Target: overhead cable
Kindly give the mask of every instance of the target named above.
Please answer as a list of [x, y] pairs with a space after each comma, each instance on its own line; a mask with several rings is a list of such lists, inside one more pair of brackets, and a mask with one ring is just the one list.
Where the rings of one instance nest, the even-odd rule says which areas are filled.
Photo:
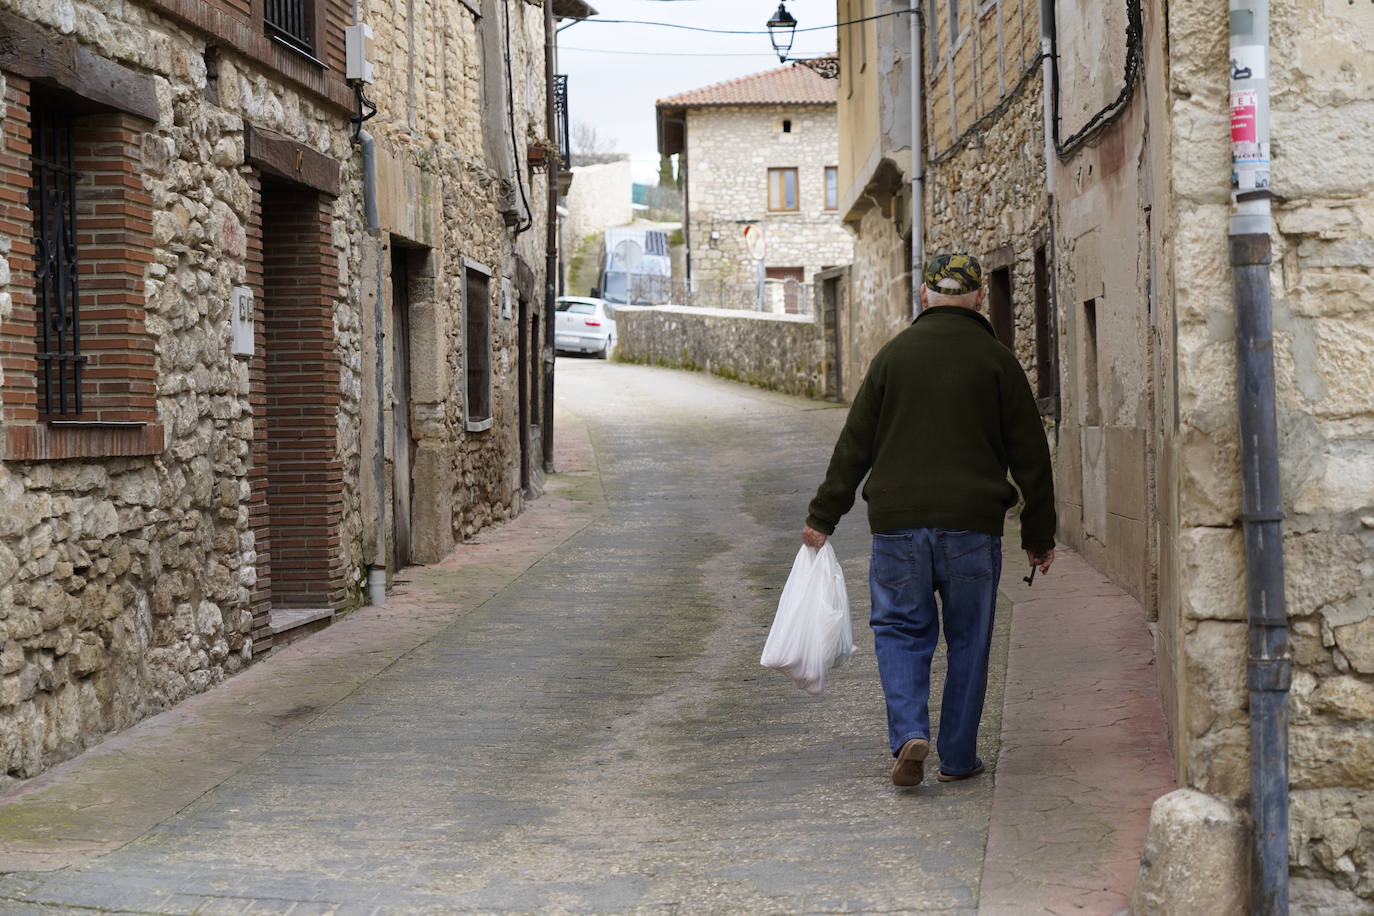
[[[626, 24], [641, 25], [717, 34], [746, 35], [765, 35], [770, 34], [768, 30], [739, 30], [717, 29], [673, 23], [642, 20], [606, 19], [600, 17], [574, 20], [591, 24]], [[899, 9], [883, 13], [822, 26], [793, 29], [797, 33], [831, 30], [842, 26], [857, 24], [910, 13], [911, 9]]]

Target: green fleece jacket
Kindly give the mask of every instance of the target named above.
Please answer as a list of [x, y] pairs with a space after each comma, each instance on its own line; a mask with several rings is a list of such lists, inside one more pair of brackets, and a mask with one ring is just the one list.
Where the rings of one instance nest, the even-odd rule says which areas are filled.
[[1001, 535], [1006, 511], [1017, 503], [1016, 490], [1007, 479], [1008, 471], [1026, 500], [1021, 515], [1023, 548], [1038, 551], [1054, 547], [1056, 520], [1051, 461], [1046, 436], [1027, 377], [1014, 355], [998, 341], [984, 316], [961, 306], [930, 307], [878, 352], [856, 396], [832, 456], [825, 479], [809, 506], [807, 524], [828, 535], [854, 503], [856, 486], [868, 475], [863, 489], [871, 530], [880, 532], [922, 527], [960, 528]]

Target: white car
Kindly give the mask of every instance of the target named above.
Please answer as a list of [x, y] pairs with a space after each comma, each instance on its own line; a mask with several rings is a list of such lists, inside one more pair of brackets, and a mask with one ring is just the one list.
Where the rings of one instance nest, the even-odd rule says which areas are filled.
[[608, 357], [616, 342], [615, 307], [600, 298], [560, 297], [556, 302], [555, 348], [560, 351], [592, 353], [603, 359]]

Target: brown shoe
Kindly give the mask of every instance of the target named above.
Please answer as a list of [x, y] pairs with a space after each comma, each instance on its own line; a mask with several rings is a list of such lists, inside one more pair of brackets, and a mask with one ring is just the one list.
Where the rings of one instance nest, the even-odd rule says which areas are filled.
[[921, 785], [924, 773], [924, 762], [929, 752], [929, 743], [926, 739], [912, 738], [905, 743], [897, 756], [891, 775], [893, 784], [900, 787], [911, 787]]
[[985, 769], [984, 763], [981, 759], [977, 759], [975, 767], [967, 772], [959, 774], [948, 774], [941, 770], [937, 773], [937, 781], [944, 783], [958, 781], [977, 776], [983, 773]]

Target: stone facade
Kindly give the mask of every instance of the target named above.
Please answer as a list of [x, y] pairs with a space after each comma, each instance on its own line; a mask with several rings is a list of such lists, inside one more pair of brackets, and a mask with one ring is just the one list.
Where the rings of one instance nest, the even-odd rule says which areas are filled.
[[[1374, 290], [1369, 271], [1374, 248], [1374, 207], [1369, 188], [1374, 130], [1367, 115], [1374, 79], [1368, 69], [1374, 13], [1362, 6], [1301, 4], [1271, 7], [1272, 136], [1275, 227], [1271, 270], [1287, 611], [1294, 672], [1289, 719], [1291, 896], [1294, 912], [1374, 912], [1374, 664], [1369, 649], [1374, 628]], [[1170, 364], [1156, 383], [1164, 404], [1159, 465], [1168, 469], [1173, 498], [1162, 537], [1173, 556], [1160, 570], [1160, 656], [1178, 661], [1159, 667], [1174, 705], [1179, 779], [1242, 809], [1248, 792], [1244, 604], [1239, 586], [1245, 556], [1237, 522], [1240, 488], [1232, 295], [1227, 266], [1227, 220], [1231, 210], [1224, 163], [1208, 162], [1228, 141], [1227, 8], [1213, 3], [1169, 14], [1150, 8], [1151, 48], [1168, 47], [1167, 85], [1161, 75], [1149, 116], [1170, 105], [1168, 181], [1173, 191], [1165, 232], [1154, 229], [1155, 290], [1172, 291], [1172, 308], [1159, 316]]]
[[882, 346], [911, 322], [910, 261], [909, 232], [904, 236], [889, 210], [873, 206], [863, 213], [855, 229], [855, 253], [851, 268], [849, 290], [846, 299], [850, 306], [841, 313], [844, 362], [844, 398], [851, 400], [855, 396], [870, 362]]
[[[369, 15], [377, 51], [377, 80], [369, 94], [380, 112], [366, 127], [376, 137], [381, 225], [361, 281], [366, 338], [376, 340], [373, 298], [381, 288], [384, 341], [406, 340], [407, 352], [397, 354], [389, 344], [383, 355], [385, 457], [382, 500], [392, 544], [384, 550], [388, 564], [438, 561], [466, 536], [519, 512], [526, 489], [537, 482], [540, 373], [534, 316], [542, 310], [547, 182], [527, 165], [528, 148], [542, 142], [544, 108], [542, 7], [523, 1], [506, 4], [488, 0], [480, 17], [462, 2], [417, 2], [412, 10], [383, 4]], [[467, 335], [474, 287], [485, 286], [488, 351], [473, 358], [487, 363], [492, 396], [488, 429], [468, 411]], [[363, 393], [364, 468], [375, 459], [377, 392], [373, 387]], [[362, 517], [377, 519], [375, 476], [363, 473]], [[508, 14], [511, 45], [510, 85], [502, 55]], [[428, 495], [412, 502], [407, 528], [405, 490]], [[506, 125], [506, 100], [513, 99], [514, 139]], [[375, 365], [376, 347], [364, 344], [365, 362]], [[377, 556], [377, 543], [365, 536], [367, 555]]]
[[[1049, 196], [1046, 190], [1039, 71], [1035, 67], [1015, 95], [1008, 97], [1006, 112], [977, 135], [977, 142], [964, 142], [943, 151], [927, 163], [925, 246], [928, 254], [963, 249], [977, 253], [988, 281], [988, 301], [985, 310], [1005, 343], [1016, 353], [1036, 390], [1041, 392], [1046, 412], [1052, 410], [1053, 378], [1053, 363], [1036, 357], [1052, 351], [1047, 311], [1037, 320], [1036, 296], [1047, 294], [1048, 276], [1044, 269], [1049, 257]], [[999, 302], [994, 284], [999, 276], [1006, 281], [1005, 299]]]
[[[230, 0], [150, 0], [118, 4], [0, 1], [0, 409], [0, 779], [32, 776], [99, 738], [219, 681], [267, 650], [291, 620], [345, 611], [361, 602], [366, 568], [377, 561], [379, 542], [393, 558], [397, 527], [389, 514], [379, 536], [373, 469], [378, 433], [375, 299], [383, 293], [387, 352], [382, 367], [387, 462], [398, 456], [396, 412], [409, 416], [415, 516], [427, 519], [408, 557], [438, 558], [463, 536], [520, 510], [522, 484], [519, 418], [538, 411], [529, 329], [542, 308], [543, 200], [540, 183], [525, 165], [527, 146], [543, 142], [542, 7], [511, 2], [512, 90], [482, 88], [478, 15], [462, 2], [419, 4], [409, 23], [388, 5], [360, 11], [375, 30], [378, 171], [381, 229], [370, 233], [364, 215], [363, 164], [353, 137], [354, 92], [343, 82], [343, 27], [353, 15], [343, 2], [318, 2], [313, 51], [327, 69], [266, 35], [247, 5]], [[70, 124], [76, 169], [74, 239], [79, 262], [84, 404], [60, 403], [45, 393], [37, 332], [46, 302], [44, 247], [33, 243], [40, 196], [32, 196], [51, 123]], [[485, 312], [491, 350], [470, 359], [462, 292], [476, 266], [490, 272]], [[457, 379], [470, 378], [474, 361], [490, 366], [489, 428], [469, 422]], [[407, 270], [408, 350], [391, 350], [400, 333], [389, 324], [397, 264]], [[233, 327], [240, 314], [252, 330], [248, 351], [235, 355]], [[519, 98], [513, 150], [502, 98]], [[409, 392], [398, 385], [397, 352], [410, 363]], [[532, 224], [517, 235], [512, 215]]]
[[[693, 287], [707, 304], [714, 284], [752, 288], [756, 280], [756, 262], [748, 255], [743, 234], [745, 222], [762, 227], [766, 241], [765, 268], [802, 268], [804, 282], [809, 284], [817, 271], [848, 263], [852, 257], [852, 239], [844, 230], [835, 209], [826, 209], [825, 167], [836, 165], [837, 139], [833, 106], [780, 105], [691, 109], [687, 110], [687, 174]], [[768, 169], [784, 167], [797, 169], [797, 212], [778, 212], [769, 210]]]
[[[688, 297], [692, 305], [765, 309], [779, 296], [772, 290], [760, 297], [760, 280], [782, 286], [782, 308], [793, 313], [810, 309], [816, 297], [811, 287], [818, 272], [849, 264], [854, 249], [839, 217], [839, 133], [835, 115], [835, 83], [796, 63], [679, 94], [657, 102], [660, 154], [679, 156], [678, 173], [683, 179]], [[745, 232], [755, 239], [755, 254], [750, 254]], [[757, 259], [759, 237], [762, 241], [762, 259]]]
[[[951, 37], [947, 6], [930, 6], [925, 40], [927, 81], [923, 97], [926, 145], [922, 242], [927, 256], [950, 249], [976, 252], [990, 280], [988, 311], [1003, 340], [1019, 356], [1050, 420], [1055, 406], [1052, 324], [1048, 306], [1050, 275], [1050, 205], [1045, 166], [1038, 4], [1008, 0], [989, 6], [972, 27], [965, 23]], [[846, 390], [851, 398], [873, 353], [912, 319], [909, 165], [910, 121], [899, 109], [910, 107], [909, 94], [866, 79], [863, 72], [841, 71], [841, 94], [850, 99], [848, 79], [862, 98], [851, 106], [861, 109], [876, 104], [879, 119], [867, 127], [871, 149], [855, 148], [848, 157], [855, 171], [842, 173], [850, 204], [845, 217], [857, 237], [853, 266], [852, 368], [847, 367]], [[873, 27], [882, 40], [875, 53], [880, 61], [909, 50], [905, 32], [887, 24]], [[865, 133], [862, 116], [845, 115], [857, 122], [850, 141]], [[850, 37], [856, 51], [863, 43]]]

